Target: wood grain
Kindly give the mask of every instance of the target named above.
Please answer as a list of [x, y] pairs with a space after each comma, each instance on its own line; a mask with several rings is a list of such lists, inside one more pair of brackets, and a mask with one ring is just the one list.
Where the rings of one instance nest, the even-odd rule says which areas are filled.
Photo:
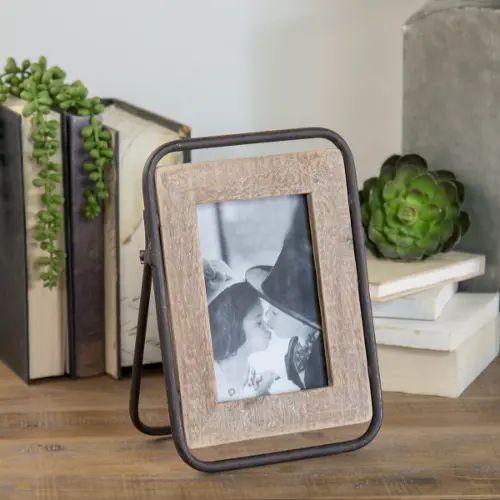
[[[170, 325], [174, 338], [184, 426], [189, 447], [197, 449], [241, 441], [363, 423], [371, 420], [372, 410], [350, 219], [343, 159], [338, 149], [323, 150], [193, 164], [158, 167], [156, 180], [159, 215], [166, 275]], [[326, 359], [332, 383], [324, 388], [221, 403], [217, 403], [211, 339], [196, 210], [196, 205], [229, 200], [245, 200], [307, 193], [322, 317]]]
[[[374, 442], [361, 450], [348, 454], [218, 474], [199, 473], [182, 463], [170, 439], [143, 437], [132, 426], [127, 416], [129, 380], [116, 381], [107, 376], [73, 381], [64, 378], [38, 382], [28, 387], [0, 363], [0, 496], [1, 500], [66, 499], [226, 499], [365, 499], [500, 499], [500, 359], [497, 359], [460, 398], [455, 399], [384, 393], [385, 420], [381, 432]], [[143, 418], [157, 425], [166, 423], [165, 393], [161, 373], [147, 372], [143, 385]]]

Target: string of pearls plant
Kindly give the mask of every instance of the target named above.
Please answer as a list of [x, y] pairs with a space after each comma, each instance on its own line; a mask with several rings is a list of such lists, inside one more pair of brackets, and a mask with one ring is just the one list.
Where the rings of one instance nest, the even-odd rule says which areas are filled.
[[23, 115], [30, 118], [32, 127], [33, 157], [39, 168], [32, 185], [39, 189], [43, 207], [36, 216], [35, 238], [44, 254], [37, 259], [44, 286], [51, 289], [57, 285], [59, 275], [64, 265], [65, 253], [58, 245], [64, 214], [62, 190], [62, 165], [54, 160], [54, 156], [60, 147], [58, 130], [59, 122], [48, 118], [51, 109], [90, 117], [90, 123], [81, 129], [84, 148], [90, 157], [83, 165], [91, 182], [91, 187], [85, 191], [86, 204], [83, 208], [85, 216], [92, 220], [100, 214], [102, 203], [109, 195], [105, 182], [105, 169], [111, 164], [113, 156], [110, 132], [103, 129], [103, 125], [97, 115], [103, 111], [104, 107], [99, 97], [88, 97], [88, 90], [79, 79], [69, 84], [65, 82], [66, 74], [62, 69], [56, 66], [48, 67], [46, 58], [42, 56], [35, 63], [25, 58], [19, 66], [13, 58], [8, 58], [3, 74], [0, 74], [0, 103], [4, 102], [9, 94], [24, 99], [26, 103], [23, 109]]

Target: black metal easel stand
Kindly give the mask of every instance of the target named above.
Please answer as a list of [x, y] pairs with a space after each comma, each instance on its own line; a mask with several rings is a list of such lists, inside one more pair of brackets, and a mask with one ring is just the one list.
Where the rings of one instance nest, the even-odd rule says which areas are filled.
[[143, 360], [150, 299], [152, 283], [152, 272], [151, 265], [146, 260], [141, 252], [141, 261], [143, 264], [143, 273], [141, 293], [139, 308], [137, 331], [132, 370], [130, 399], [129, 406], [129, 413], [134, 426], [141, 432], [148, 435], [157, 436], [165, 436], [173, 434], [170, 426], [151, 426], [144, 423], [141, 419], [139, 413], [139, 405], [141, 385]]
[[[382, 400], [375, 340], [371, 315], [366, 265], [364, 257], [364, 239], [353, 158], [347, 143], [335, 132], [321, 128], [296, 129], [178, 140], [160, 146], [149, 156], [144, 169], [143, 186], [145, 209], [146, 249], [140, 257], [144, 265], [132, 375], [129, 411], [132, 422], [140, 432], [154, 436], [172, 436], [179, 454], [184, 461], [197, 470], [208, 472], [216, 472], [314, 457], [326, 456], [356, 450], [369, 443], [377, 434], [382, 422]], [[155, 184], [155, 173], [161, 159], [171, 153], [189, 154], [193, 150], [300, 140], [305, 139], [325, 139], [340, 151], [343, 159], [351, 219], [360, 301], [372, 402], [373, 415], [367, 430], [357, 438], [344, 441], [237, 457], [208, 461], [198, 458], [189, 447], [183, 424], [181, 398], [175, 366], [175, 353], [166, 318], [168, 309], [167, 304], [166, 279], [161, 253], [160, 222]], [[154, 280], [158, 313], [157, 320], [159, 325], [163, 364], [170, 419], [170, 425], [160, 426], [151, 426], [144, 423], [139, 416], [139, 404], [147, 321], [153, 276]]]

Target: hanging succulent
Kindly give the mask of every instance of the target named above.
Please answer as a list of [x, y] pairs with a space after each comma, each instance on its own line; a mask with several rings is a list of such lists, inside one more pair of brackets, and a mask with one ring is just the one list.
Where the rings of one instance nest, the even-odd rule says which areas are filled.
[[360, 200], [367, 245], [375, 254], [381, 257], [408, 261], [424, 259], [434, 254], [451, 250], [468, 230], [470, 223], [469, 215], [461, 209], [464, 198], [464, 186], [458, 181], [453, 173], [445, 170], [429, 171], [426, 161], [420, 156], [415, 154], [408, 154], [403, 156], [393, 155], [385, 161], [381, 168], [379, 176], [368, 179], [360, 192]]
[[69, 84], [65, 82], [66, 73], [57, 66], [48, 67], [46, 58], [42, 56], [34, 63], [26, 59], [19, 66], [13, 58], [8, 58], [3, 74], [0, 74], [0, 103], [4, 102], [9, 94], [22, 98], [26, 101], [23, 111], [24, 117], [30, 117], [32, 126], [33, 157], [40, 168], [32, 184], [40, 189], [41, 199], [44, 208], [38, 212], [35, 230], [35, 237], [44, 253], [37, 261], [41, 269], [40, 276], [45, 286], [49, 288], [55, 287], [64, 264], [65, 255], [63, 250], [58, 248], [58, 241], [63, 221], [63, 197], [57, 193], [62, 180], [62, 166], [52, 159], [60, 147], [58, 136], [58, 122], [47, 117], [51, 109], [90, 117], [90, 124], [81, 130], [85, 150], [89, 153], [90, 158], [83, 166], [93, 184], [93, 188], [85, 191], [86, 203], [83, 209], [86, 217], [92, 219], [98, 216], [101, 211], [102, 200], [109, 196], [105, 183], [105, 168], [111, 164], [113, 153], [111, 145], [111, 134], [105, 130], [97, 117], [104, 109], [99, 97], [88, 97], [88, 91], [80, 80]]

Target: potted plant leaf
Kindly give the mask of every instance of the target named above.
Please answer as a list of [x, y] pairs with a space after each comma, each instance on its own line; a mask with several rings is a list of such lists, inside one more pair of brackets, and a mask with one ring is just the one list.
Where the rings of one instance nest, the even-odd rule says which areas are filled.
[[464, 187], [451, 171], [443, 170], [430, 171], [424, 158], [416, 154], [392, 155], [383, 163], [378, 176], [366, 180], [359, 194], [367, 247], [377, 256], [389, 259], [408, 261], [425, 259], [439, 252], [447, 252], [453, 249], [470, 228], [470, 217], [462, 209], [464, 198]]

